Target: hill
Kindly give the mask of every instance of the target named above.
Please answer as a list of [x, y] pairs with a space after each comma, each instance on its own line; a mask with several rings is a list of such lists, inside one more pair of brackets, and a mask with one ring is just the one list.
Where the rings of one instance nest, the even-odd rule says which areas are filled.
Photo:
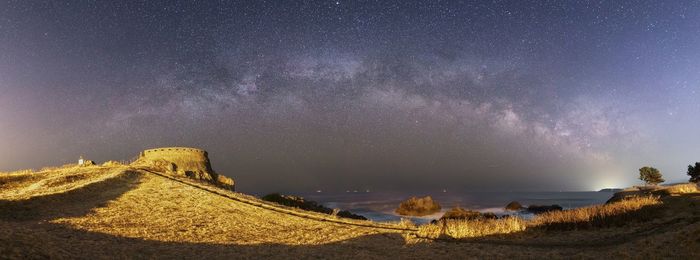
[[[530, 258], [549, 257], [558, 258], [611, 256], [640, 258], [653, 257], [697, 257], [700, 247], [700, 193], [686, 193], [663, 197], [656, 202], [601, 217], [588, 219], [592, 225], [571, 224], [568, 213], [547, 218], [557, 219], [554, 224], [535, 221], [516, 228], [459, 237], [459, 228], [468, 229], [474, 222], [436, 224], [417, 227], [404, 223], [386, 224], [339, 218], [324, 214], [304, 211], [271, 203], [200, 180], [170, 175], [144, 166], [110, 165], [81, 167], [69, 166], [42, 171], [0, 174], [0, 237], [0, 254], [5, 258], [253, 258], [444, 258], [525, 257]], [[481, 223], [479, 227], [500, 225], [505, 222], [519, 224], [517, 219]], [[590, 209], [600, 213], [606, 209]]]

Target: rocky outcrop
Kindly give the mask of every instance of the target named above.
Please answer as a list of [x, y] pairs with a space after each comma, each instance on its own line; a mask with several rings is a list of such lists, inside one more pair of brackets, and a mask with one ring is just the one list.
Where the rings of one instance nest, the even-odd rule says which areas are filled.
[[538, 214], [540, 214], [552, 211], [560, 211], [564, 209], [560, 206], [555, 204], [556, 205], [531, 205], [527, 207], [527, 211], [531, 213]]
[[518, 211], [523, 209], [524, 208], [520, 203], [516, 201], [513, 201], [511, 202], [505, 206], [506, 211], [507, 210], [514, 211]]
[[232, 190], [234, 190], [235, 184], [234, 180], [231, 178], [218, 174], [216, 174], [216, 184], [225, 188]]
[[539, 214], [552, 211], [556, 211], [563, 210], [562, 206], [556, 205], [531, 205], [527, 207], [525, 207], [518, 202], [516, 201], [512, 201], [505, 206], [505, 209], [511, 211], [524, 211], [528, 213]]
[[97, 164], [94, 161], [90, 160], [84, 160], [82, 164], [78, 165], [81, 167], [95, 166]]
[[348, 211], [340, 211], [342, 210], [328, 208], [314, 201], [306, 200], [301, 197], [289, 195], [282, 195], [277, 193], [273, 193], [262, 197], [263, 200], [268, 201], [287, 206], [309, 211], [319, 212], [321, 213], [335, 215], [339, 217], [346, 218], [364, 220], [368, 220], [363, 216], [355, 214]]
[[664, 192], [653, 187], [649, 186], [650, 187], [635, 187], [631, 188], [618, 192], [614, 193], [612, 197], [605, 203], [607, 204], [621, 201], [634, 197], [654, 195], [664, 195]]
[[635, 186], [616, 193], [606, 202], [606, 204], [620, 201], [628, 199], [633, 197], [650, 196], [654, 196], [663, 197], [671, 195], [678, 194], [691, 193], [700, 192], [700, 188], [697, 184], [693, 183], [678, 183], [680, 184], [660, 186], [655, 185], [649, 186]]
[[469, 220], [490, 219], [495, 219], [499, 218], [495, 214], [490, 212], [484, 213], [472, 210], [464, 209], [460, 207], [456, 207], [447, 211], [439, 220], [456, 220], [454, 219], [463, 220]]
[[395, 211], [398, 215], [413, 216], [423, 216], [432, 214], [440, 211], [441, 209], [440, 204], [433, 200], [431, 196], [425, 196], [427, 197], [419, 198], [413, 197], [401, 203]]

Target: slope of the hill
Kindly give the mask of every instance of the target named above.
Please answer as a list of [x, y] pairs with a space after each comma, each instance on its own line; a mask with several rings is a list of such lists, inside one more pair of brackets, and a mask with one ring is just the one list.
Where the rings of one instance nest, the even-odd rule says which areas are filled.
[[121, 195], [118, 199], [114, 200], [84, 216], [54, 219], [53, 223], [64, 224], [73, 228], [89, 231], [158, 241], [220, 244], [250, 244], [273, 243], [292, 245], [319, 244], [341, 241], [360, 236], [375, 234], [381, 232], [372, 229], [290, 216], [286, 214], [265, 209], [239, 202], [153, 174], [141, 174], [137, 180], [139, 185]]
[[628, 257], [696, 257], [700, 248], [700, 194], [687, 194], [665, 198], [657, 220], [601, 229], [557, 231], [538, 230], [458, 241], [417, 239], [411, 227], [399, 225], [384, 225], [363, 221], [342, 220], [326, 215], [302, 212], [267, 204], [253, 198], [186, 179], [176, 179], [143, 169], [125, 166], [95, 167], [72, 167], [36, 173], [0, 175], [0, 258], [249, 258], [253, 259], [266, 258], [458, 258], [511, 257], [515, 258]]
[[15, 201], [24, 200], [63, 193], [113, 178], [123, 174], [127, 167], [123, 166], [111, 167], [102, 167], [94, 166], [92, 167], [67, 167], [35, 173], [25, 173], [0, 175], [0, 188], [3, 188], [0, 192], [0, 200], [13, 200]]

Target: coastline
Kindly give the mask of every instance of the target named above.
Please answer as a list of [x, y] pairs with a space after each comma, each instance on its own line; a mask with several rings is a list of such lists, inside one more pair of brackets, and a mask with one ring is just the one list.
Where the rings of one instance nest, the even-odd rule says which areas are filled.
[[[561, 206], [565, 209], [571, 209], [603, 204], [613, 196], [614, 192], [598, 192], [594, 191], [588, 192], [454, 192], [445, 193], [411, 192], [399, 192], [392, 191], [388, 192], [354, 193], [298, 193], [299, 196], [318, 202], [327, 207], [345, 210], [364, 216], [373, 221], [384, 222], [398, 221], [402, 218], [409, 219], [418, 224], [423, 224], [439, 218], [447, 211], [455, 206], [484, 213], [491, 212], [498, 216], [515, 215], [527, 219], [534, 217], [532, 213], [505, 210], [505, 206], [512, 201], [517, 201], [524, 205], [549, 205], [556, 204]], [[430, 195], [443, 206], [439, 212], [426, 216], [417, 217], [397, 215], [394, 211], [401, 201], [413, 196], [413, 194]]]

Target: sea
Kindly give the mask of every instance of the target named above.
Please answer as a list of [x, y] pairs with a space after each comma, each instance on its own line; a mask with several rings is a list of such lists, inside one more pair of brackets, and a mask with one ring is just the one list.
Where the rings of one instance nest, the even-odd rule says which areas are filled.
[[[526, 219], [533, 218], [533, 214], [522, 211], [518, 212], [508, 211], [503, 208], [510, 202], [515, 201], [526, 207], [530, 205], [558, 205], [566, 209], [570, 209], [605, 203], [612, 196], [614, 192], [454, 192], [448, 191], [428, 193], [376, 192], [366, 190], [364, 191], [332, 192], [316, 192], [297, 194], [307, 199], [318, 202], [329, 208], [336, 208], [364, 216], [371, 220], [379, 222], [392, 222], [399, 221], [403, 218], [408, 219], [415, 223], [422, 224], [441, 217], [448, 210], [457, 206], [467, 209], [483, 212], [491, 212], [499, 216], [508, 215], [516, 215]], [[393, 212], [401, 202], [413, 196], [421, 197], [429, 195], [443, 207], [441, 211], [431, 215], [419, 217], [407, 217], [399, 215]]]

